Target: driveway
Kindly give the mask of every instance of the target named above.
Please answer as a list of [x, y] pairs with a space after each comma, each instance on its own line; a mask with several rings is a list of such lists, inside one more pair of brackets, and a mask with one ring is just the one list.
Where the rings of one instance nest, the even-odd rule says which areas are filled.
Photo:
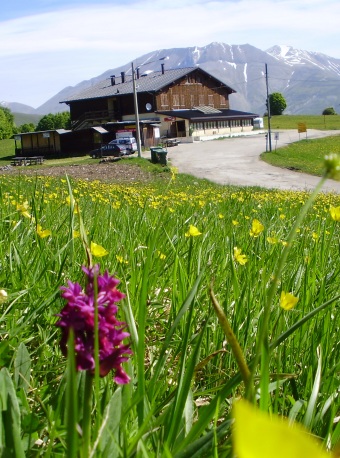
[[[225, 185], [256, 186], [285, 190], [312, 190], [320, 178], [272, 166], [262, 161], [259, 156], [266, 150], [266, 140], [264, 132], [252, 135], [215, 140], [197, 142], [188, 144], [182, 143], [177, 146], [168, 148], [168, 158], [172, 166], [177, 167], [180, 173], [185, 173], [217, 183]], [[276, 142], [272, 134], [272, 150], [300, 140], [297, 130], [279, 131], [279, 138]], [[328, 131], [308, 130], [308, 139], [319, 138], [332, 135], [340, 135], [340, 131]], [[329, 179], [323, 188], [323, 192], [335, 192], [340, 193], [340, 182]], [[306, 138], [305, 134], [300, 134], [302, 139]]]

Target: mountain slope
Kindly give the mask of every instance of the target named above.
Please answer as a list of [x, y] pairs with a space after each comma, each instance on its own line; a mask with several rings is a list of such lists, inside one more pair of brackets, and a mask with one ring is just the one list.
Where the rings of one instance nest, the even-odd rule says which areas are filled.
[[[141, 56], [135, 60], [135, 64], [142, 65], [141, 71], [154, 70], [159, 70], [161, 64], [158, 60], [162, 57], [168, 56], [168, 60], [164, 62], [166, 69], [198, 65], [221, 80], [238, 92], [231, 95], [230, 101], [232, 109], [261, 113], [265, 112], [266, 91], [265, 68], [266, 63], [268, 70], [269, 92], [281, 92], [287, 100], [286, 114], [321, 114], [324, 108], [332, 105], [336, 110], [340, 103], [340, 93], [338, 89], [340, 81], [340, 60], [319, 53], [297, 50], [288, 46], [274, 46], [264, 51], [248, 44], [234, 45], [213, 42], [203, 47], [176, 48], [157, 50]], [[65, 88], [38, 108], [35, 112], [41, 114], [53, 113], [68, 110], [67, 105], [58, 103], [114, 74], [119, 75], [123, 71], [131, 74], [131, 64], [129, 63], [120, 67], [108, 70], [102, 74], [89, 80], [81, 82], [75, 86]]]

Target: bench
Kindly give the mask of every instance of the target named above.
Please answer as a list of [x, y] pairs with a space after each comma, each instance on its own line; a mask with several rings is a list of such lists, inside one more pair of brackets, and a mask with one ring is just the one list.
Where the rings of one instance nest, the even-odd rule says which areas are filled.
[[181, 142], [180, 141], [174, 138], [175, 139], [166, 139], [165, 142], [164, 141], [166, 147], [179, 146], [177, 145]]
[[19, 166], [36, 165], [40, 165], [43, 163], [44, 159], [44, 157], [42, 156], [36, 156], [32, 157], [16, 157], [11, 160], [11, 165], [14, 166]]

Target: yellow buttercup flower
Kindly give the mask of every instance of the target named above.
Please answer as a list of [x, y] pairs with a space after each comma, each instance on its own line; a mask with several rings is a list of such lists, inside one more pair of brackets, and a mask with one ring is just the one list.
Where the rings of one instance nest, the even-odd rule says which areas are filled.
[[161, 252], [162, 251], [157, 250], [157, 254], [160, 259], [163, 260], [166, 258], [166, 255]]
[[177, 176], [178, 172], [178, 168], [176, 167], [170, 167], [171, 176], [171, 180], [175, 180]]
[[333, 220], [339, 222], [340, 220], [340, 206], [336, 207], [331, 206], [329, 210], [331, 217]]
[[239, 263], [241, 265], [245, 265], [248, 261], [247, 256], [244, 254], [242, 254], [242, 250], [237, 247], [234, 247], [234, 256], [233, 256], [235, 261]]
[[123, 257], [124, 256], [116, 255], [116, 258], [119, 263], [124, 264], [128, 264], [128, 260], [127, 262]]
[[253, 237], [257, 237], [263, 232], [264, 228], [264, 227], [260, 221], [256, 219], [255, 218], [252, 222], [252, 227], [249, 233]]
[[296, 423], [290, 425], [288, 420], [280, 418], [274, 415], [271, 416], [261, 411], [246, 401], [241, 400], [234, 403], [233, 410], [234, 422], [232, 438], [233, 439], [234, 451], [238, 458], [284, 458], [297, 457], [301, 458], [305, 457], [312, 458], [330, 458], [333, 456], [322, 449], [321, 444], [300, 425]]
[[275, 237], [267, 237], [267, 242], [271, 244], [277, 244], [279, 240]]
[[71, 199], [71, 196], [68, 195], [65, 200], [68, 205], [75, 205], [76, 202], [74, 198]]
[[189, 229], [185, 234], [186, 237], [193, 237], [201, 235], [201, 231], [200, 233], [199, 231], [195, 226], [191, 225], [190, 224]]
[[290, 310], [295, 307], [299, 299], [292, 294], [291, 293], [282, 291], [281, 293], [280, 300], [280, 307], [284, 309], [285, 310]]
[[71, 199], [71, 196], [67, 196], [66, 199], [65, 198], [67, 204], [71, 207], [73, 207], [73, 210], [75, 214], [79, 214], [79, 210], [78, 203], [73, 197]]
[[31, 214], [28, 212], [29, 206], [27, 201], [26, 200], [23, 204], [17, 203], [16, 208], [21, 214], [23, 216], [27, 218], [31, 218]]
[[116, 201], [112, 203], [112, 207], [115, 209], [119, 209], [121, 207], [121, 203], [120, 201]]
[[79, 238], [80, 236], [80, 232], [77, 230], [73, 230], [73, 238]]
[[157, 209], [158, 209], [161, 204], [161, 202], [159, 201], [152, 201], [154, 202], [150, 202], [152, 203], [150, 204], [152, 208]]
[[93, 256], [98, 257], [102, 257], [107, 255], [108, 253], [108, 251], [106, 249], [99, 245], [91, 241], [91, 243], [90, 250]]
[[236, 220], [232, 220], [232, 224], [235, 226], [239, 225], [239, 222]]
[[39, 224], [37, 224], [36, 231], [40, 238], [45, 238], [49, 236], [53, 234], [52, 233], [51, 231], [47, 229], [43, 230], [41, 225]]

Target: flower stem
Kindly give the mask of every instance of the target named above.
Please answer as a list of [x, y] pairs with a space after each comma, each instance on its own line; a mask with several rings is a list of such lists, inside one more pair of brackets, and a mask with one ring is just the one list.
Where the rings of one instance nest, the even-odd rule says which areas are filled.
[[83, 432], [83, 458], [87, 458], [90, 456], [91, 434], [91, 422], [92, 400], [92, 391], [93, 375], [87, 370], [85, 378], [84, 398], [83, 411], [83, 422], [82, 426]]
[[217, 316], [221, 326], [224, 332], [240, 371], [244, 383], [247, 390], [249, 389], [250, 376], [251, 374], [247, 364], [244, 357], [243, 352], [235, 335], [224, 312], [222, 308], [218, 302], [211, 287], [210, 290], [210, 296]]

